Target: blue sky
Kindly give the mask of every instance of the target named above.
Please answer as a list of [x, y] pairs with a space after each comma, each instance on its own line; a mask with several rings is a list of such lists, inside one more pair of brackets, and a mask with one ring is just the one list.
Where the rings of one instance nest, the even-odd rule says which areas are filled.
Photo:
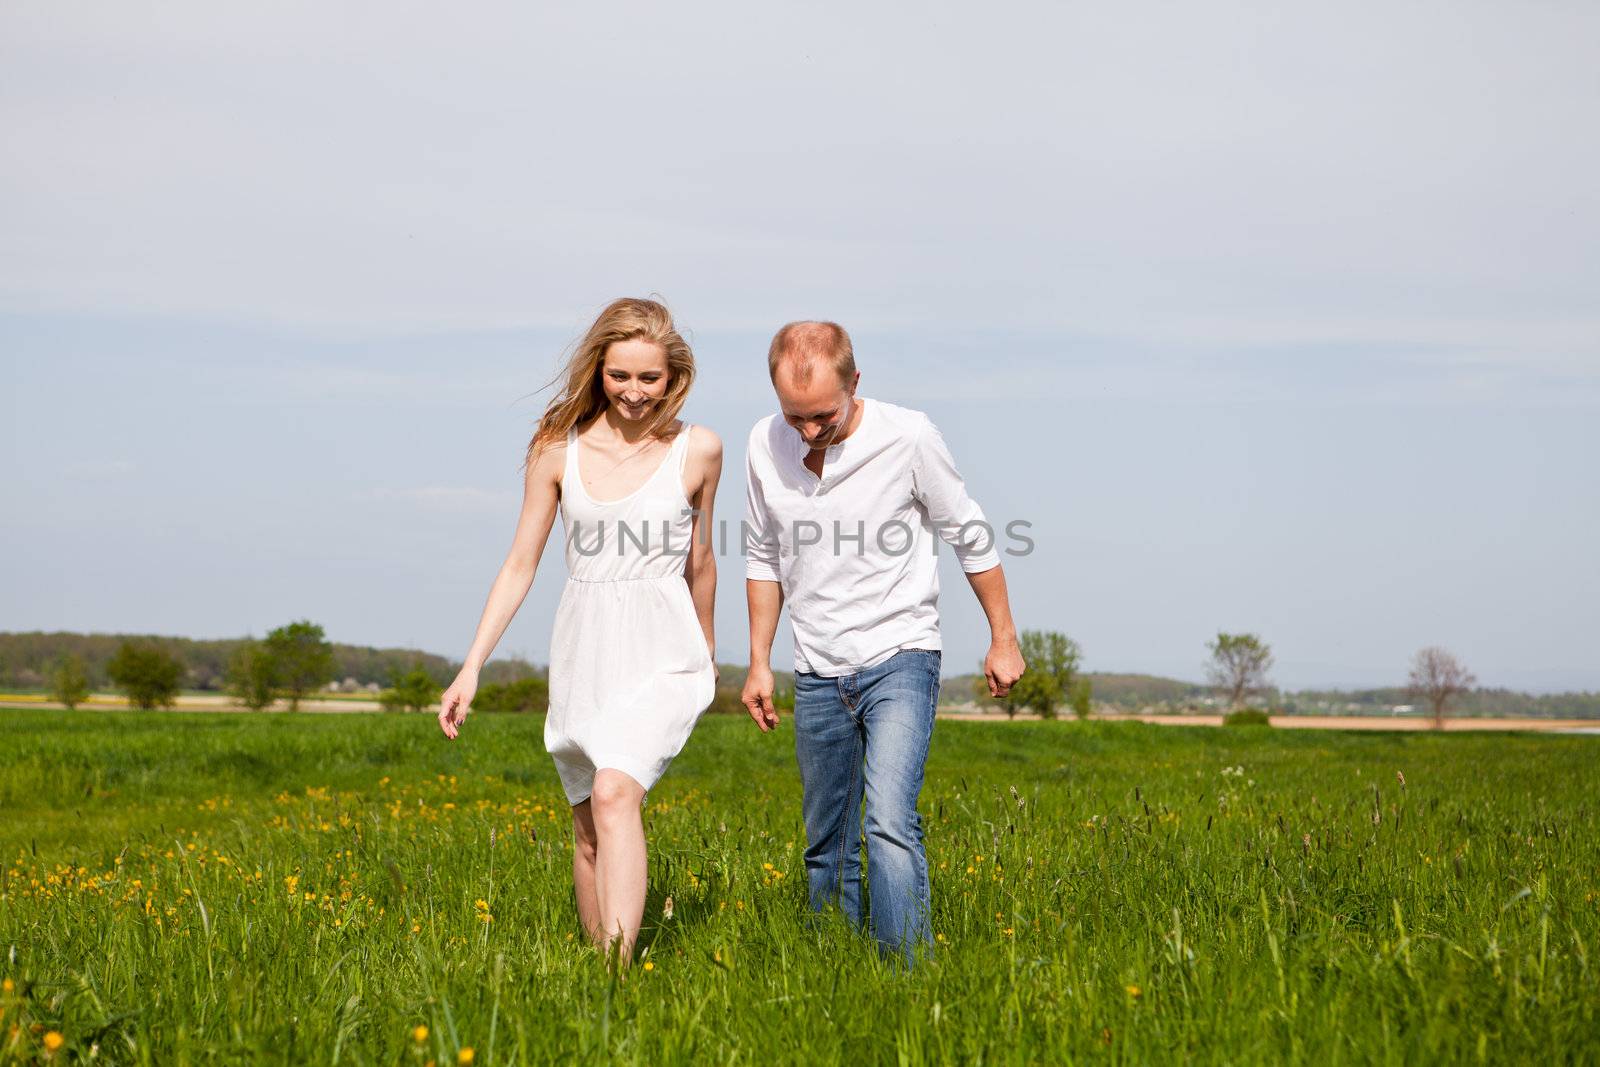
[[[1600, 481], [1600, 144], [1584, 133], [1600, 109], [1600, 13], [1588, 5], [1343, 5], [1324, 14], [1266, 6], [929, 5], [914, 19], [850, 5], [462, 9], [447, 22], [429, 8], [9, 5], [0, 15], [0, 390], [5, 398], [0, 627], [236, 635], [311, 616], [341, 640], [462, 654], [516, 518], [520, 452], [562, 350], [613, 295], [661, 293], [692, 336], [703, 375], [687, 414], [721, 431], [729, 447], [721, 513], [740, 517], [744, 434], [772, 405], [762, 357], [771, 330], [792, 317], [836, 317], [855, 334], [865, 393], [929, 411], [990, 517], [1032, 521], [1037, 552], [1008, 563], [1019, 625], [1070, 632], [1093, 668], [1198, 677], [1209, 634], [1254, 629], [1274, 645], [1284, 686], [1394, 684], [1423, 644], [1451, 647], [1487, 685], [1600, 689]], [[501, 649], [543, 660], [562, 563], [552, 552]], [[956, 569], [946, 566], [947, 672], [982, 657], [983, 620]], [[744, 659], [742, 573], [729, 560], [718, 601], [721, 658]]]

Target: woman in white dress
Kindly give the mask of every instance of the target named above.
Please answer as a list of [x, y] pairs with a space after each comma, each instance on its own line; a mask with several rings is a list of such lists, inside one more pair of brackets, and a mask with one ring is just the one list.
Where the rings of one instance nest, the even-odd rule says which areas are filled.
[[595, 944], [627, 961], [640, 926], [646, 891], [647, 859], [641, 812], [644, 796], [677, 754], [715, 693], [713, 610], [716, 580], [710, 533], [722, 446], [716, 434], [676, 419], [694, 378], [693, 356], [661, 303], [623, 298], [606, 307], [577, 348], [563, 373], [564, 387], [547, 408], [528, 447], [524, 497], [513, 545], [494, 582], [462, 670], [441, 699], [439, 723], [447, 738], [457, 738], [477, 688], [479, 673], [532, 583], [558, 507], [563, 518], [569, 576], [554, 619], [549, 665], [550, 704], [544, 742], [555, 761], [573, 815], [575, 888], [579, 918]]

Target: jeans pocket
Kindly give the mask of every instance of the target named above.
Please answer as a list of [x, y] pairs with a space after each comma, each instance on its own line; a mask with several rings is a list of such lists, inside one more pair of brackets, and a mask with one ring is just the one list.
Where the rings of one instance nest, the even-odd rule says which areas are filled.
[[942, 653], [938, 650], [915, 648], [902, 649], [899, 655], [905, 657], [933, 675], [936, 679], [940, 677], [942, 665]]

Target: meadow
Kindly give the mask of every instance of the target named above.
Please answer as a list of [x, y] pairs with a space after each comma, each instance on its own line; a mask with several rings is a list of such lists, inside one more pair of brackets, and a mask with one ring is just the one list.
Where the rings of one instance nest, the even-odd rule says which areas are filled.
[[568, 1063], [1363, 1063], [1600, 1061], [1600, 738], [1226, 729], [1101, 722], [939, 723], [922, 800], [934, 893], [935, 956], [906, 974], [836, 920], [806, 913], [797, 774], [787, 725], [772, 737], [733, 717], [708, 717], [647, 803], [652, 885], [638, 962], [616, 976], [583, 943], [570, 897], [569, 821], [537, 717], [476, 715], [451, 745], [428, 716], [155, 713], [0, 711], [0, 1062], [461, 1064]]

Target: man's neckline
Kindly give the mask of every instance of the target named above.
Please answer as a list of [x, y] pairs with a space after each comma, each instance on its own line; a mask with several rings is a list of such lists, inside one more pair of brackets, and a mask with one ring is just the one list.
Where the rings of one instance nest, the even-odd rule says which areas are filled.
[[817, 486], [821, 486], [830, 480], [829, 468], [837, 464], [849, 442], [859, 439], [870, 418], [877, 417], [869, 415], [869, 411], [875, 404], [868, 404], [868, 398], [858, 396], [854, 399], [861, 409], [860, 420], [855, 429], [849, 436], [838, 442], [828, 445], [823, 450], [822, 475], [812, 471], [806, 462], [812, 451], [796, 431], [792, 436], [796, 444], [795, 457], [801, 470]]
[[[827, 446], [823, 450], [825, 456], [838, 455], [850, 442], [859, 438], [869, 421], [871, 408], [876, 407], [876, 402], [869, 403], [869, 398], [857, 396], [854, 400], [861, 410], [860, 421], [852, 433], [841, 440]], [[797, 447], [797, 453], [803, 465], [805, 458], [812, 451], [801, 436], [790, 428]]]

